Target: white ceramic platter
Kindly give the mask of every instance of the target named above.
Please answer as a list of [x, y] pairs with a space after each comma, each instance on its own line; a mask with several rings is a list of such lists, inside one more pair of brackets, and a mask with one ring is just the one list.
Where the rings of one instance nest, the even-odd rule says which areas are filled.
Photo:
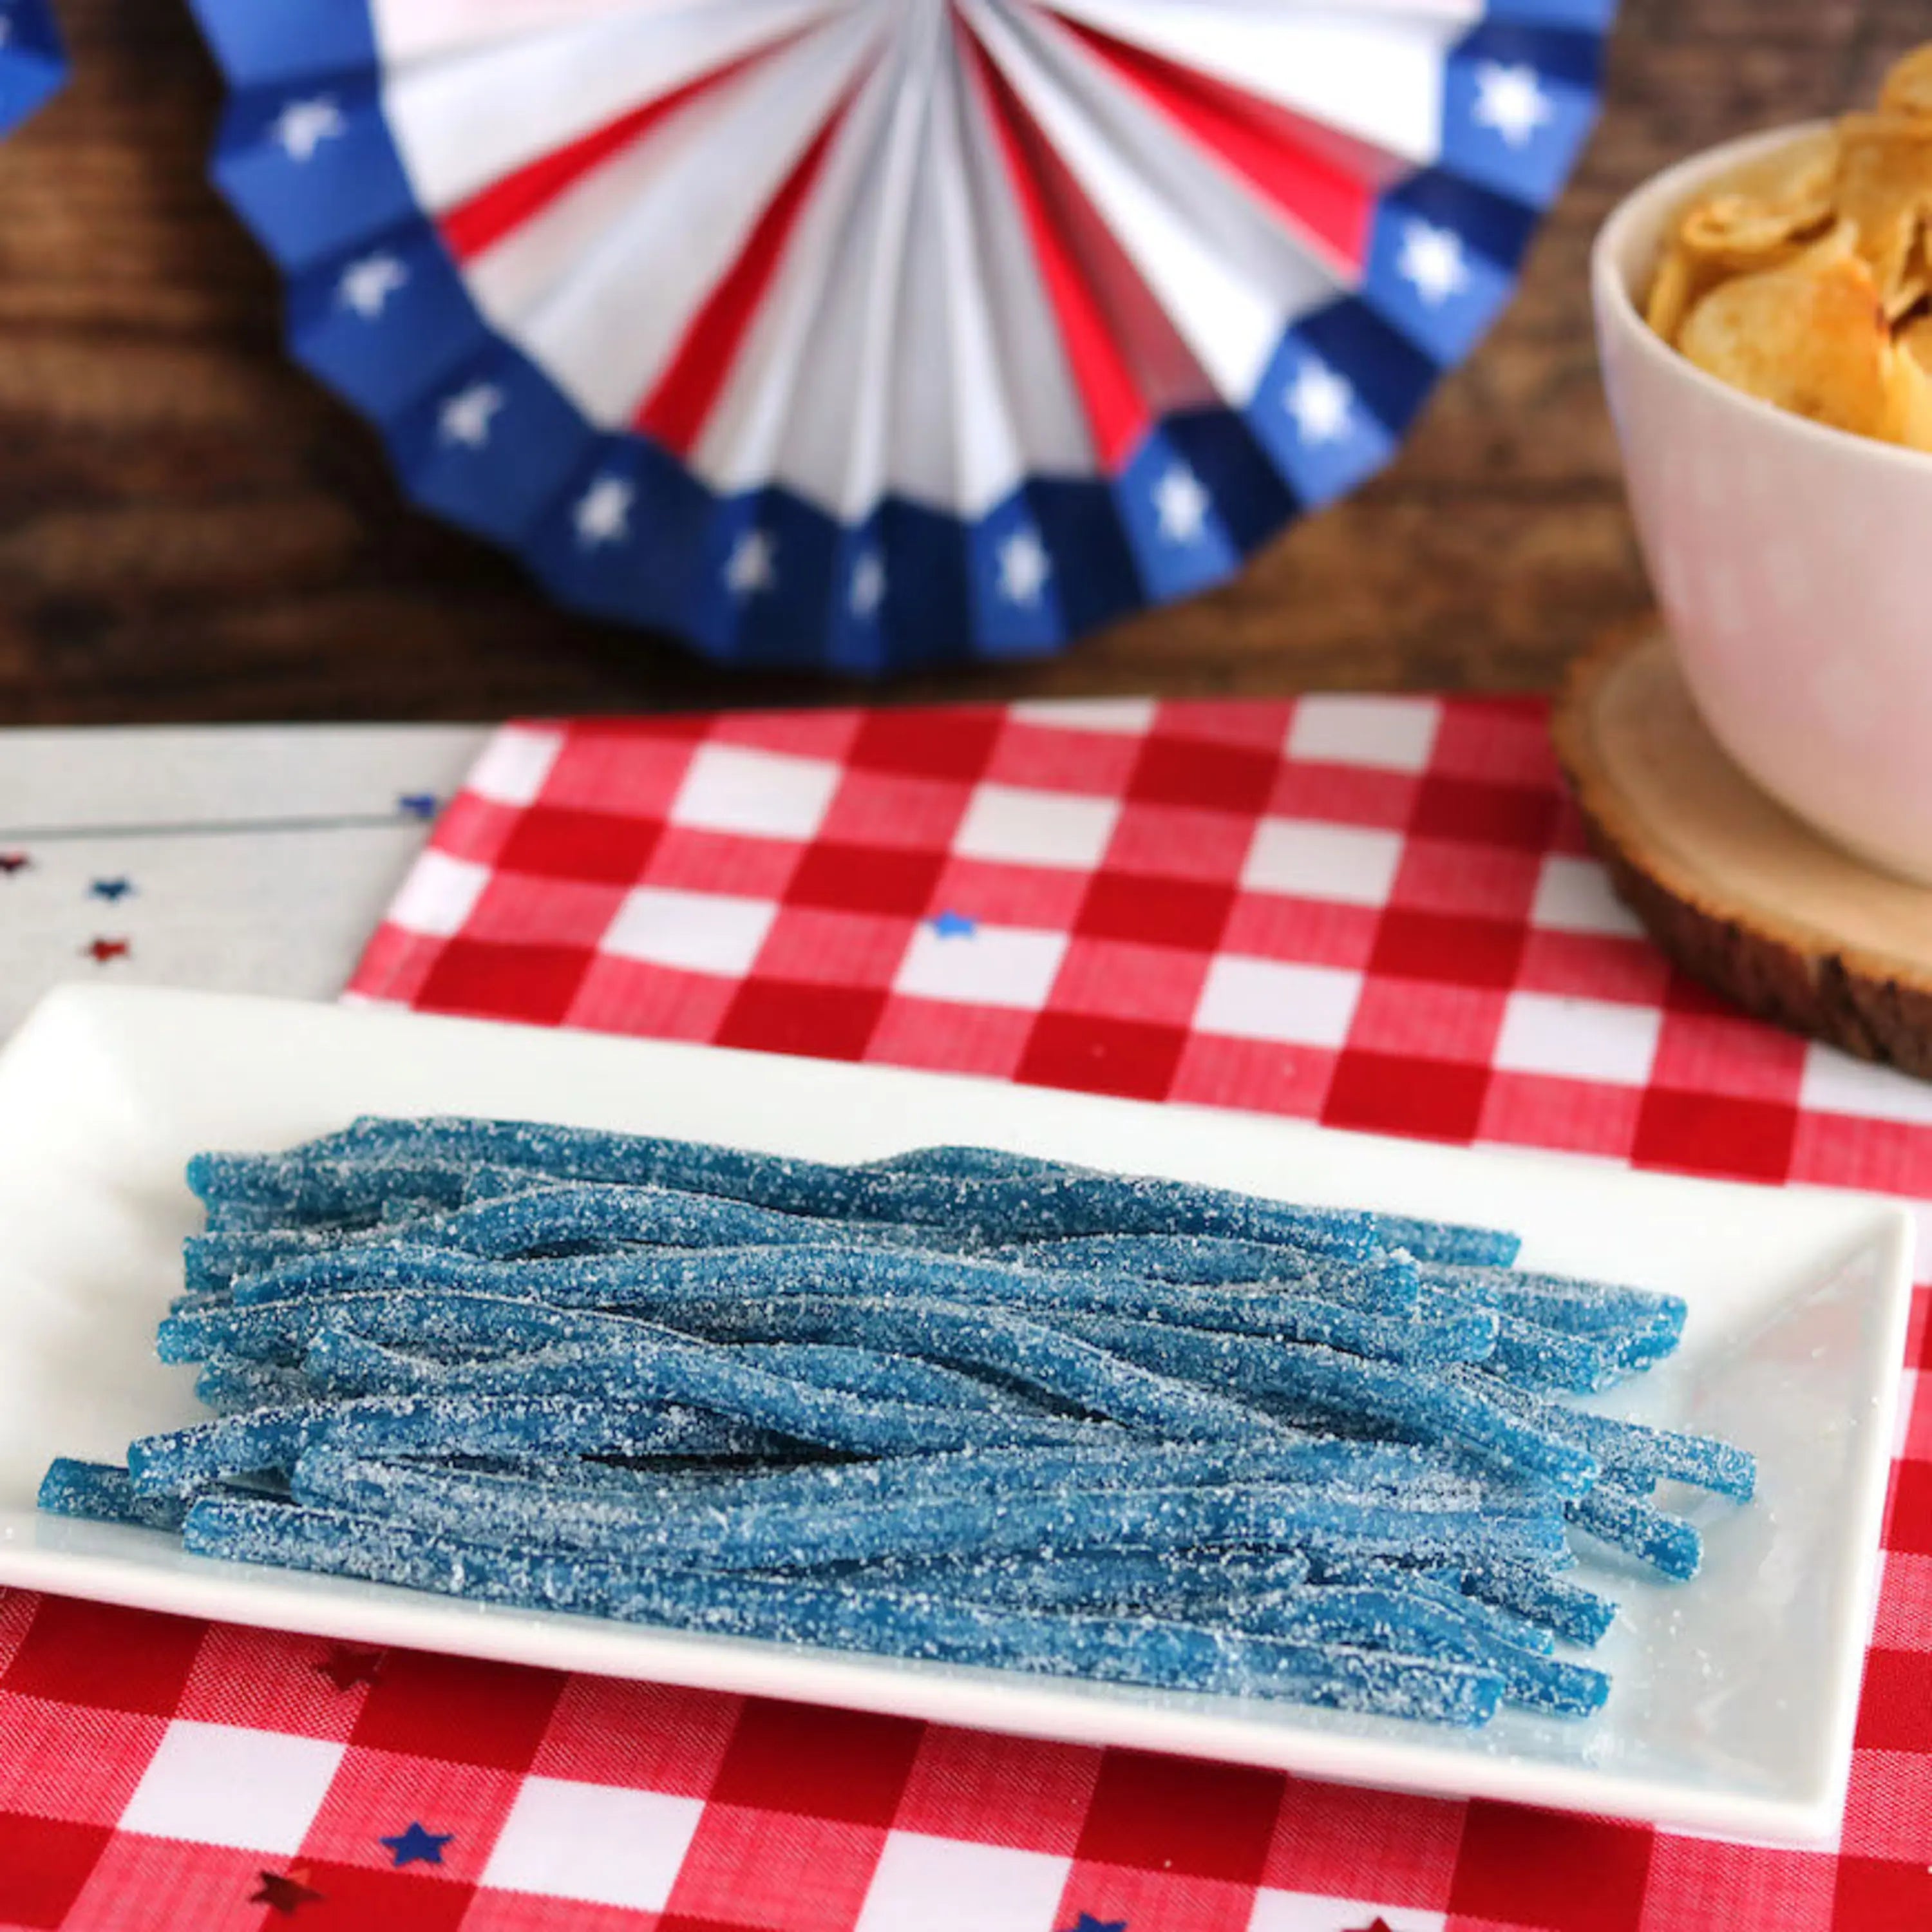
[[[912, 1072], [236, 997], [70, 987], [49, 998], [0, 1058], [0, 1582], [242, 1623], [890, 1712], [1041, 1736], [1174, 1751], [1411, 1790], [1490, 1796], [1800, 1842], [1829, 1835], [1842, 1809], [1910, 1295], [1911, 1224], [1904, 1210], [1864, 1196], [1712, 1185], [1538, 1154], [1444, 1150], [1232, 1113], [1154, 1106]], [[1286, 1196], [1508, 1225], [1525, 1234], [1524, 1262], [1681, 1293], [1691, 1310], [1679, 1354], [1601, 1406], [1740, 1442], [1760, 1458], [1761, 1499], [1750, 1508], [1678, 1495], [1707, 1537], [1705, 1573], [1688, 1587], [1590, 1573], [1624, 1606], [1602, 1652], [1616, 1685], [1606, 1711], [1586, 1724], [1509, 1714], [1474, 1736], [1252, 1701], [1175, 1694], [688, 1636], [188, 1558], [164, 1534], [37, 1515], [35, 1486], [54, 1455], [119, 1460], [131, 1437], [196, 1418], [190, 1371], [159, 1365], [152, 1342], [197, 1212], [179, 1177], [198, 1148], [278, 1148], [367, 1112], [476, 1112], [647, 1130], [837, 1159], [871, 1157], [936, 1140], [972, 1142]]]

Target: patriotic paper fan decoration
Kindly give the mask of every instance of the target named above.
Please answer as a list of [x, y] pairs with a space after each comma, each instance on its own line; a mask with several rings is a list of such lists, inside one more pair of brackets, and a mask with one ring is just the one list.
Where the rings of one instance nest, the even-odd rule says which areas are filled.
[[33, 112], [61, 86], [66, 77], [67, 65], [61, 40], [44, 0], [0, 0], [0, 134], [7, 131]]
[[290, 276], [290, 336], [299, 360], [376, 420], [415, 500], [513, 549], [570, 605], [682, 634], [717, 659], [874, 672], [954, 658], [1042, 653], [1104, 619], [1211, 585], [1297, 512], [1335, 498], [1386, 460], [1438, 373], [1466, 355], [1504, 302], [1538, 212], [1557, 194], [1594, 118], [1600, 45], [1616, 0], [194, 0], [235, 91], [214, 164], [219, 184]]

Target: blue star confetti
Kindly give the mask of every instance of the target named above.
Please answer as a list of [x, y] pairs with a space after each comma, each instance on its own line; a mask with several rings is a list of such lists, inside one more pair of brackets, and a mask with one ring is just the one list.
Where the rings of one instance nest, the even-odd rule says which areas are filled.
[[454, 1834], [436, 1834], [428, 1832], [419, 1821], [412, 1821], [404, 1833], [382, 1838], [380, 1842], [392, 1851], [394, 1867], [400, 1868], [418, 1862], [440, 1866], [443, 1847], [452, 1840]]
[[944, 909], [932, 920], [930, 924], [937, 937], [943, 940], [974, 937], [978, 931], [978, 922], [971, 917], [950, 909]]
[[1127, 1921], [1103, 1922], [1083, 1911], [1079, 1915], [1076, 1924], [1064, 1929], [1064, 1932], [1128, 1932]]
[[131, 881], [124, 877], [94, 879], [90, 883], [89, 891], [92, 896], [113, 904], [134, 892], [135, 890]]
[[435, 795], [426, 793], [400, 795], [397, 800], [398, 808], [407, 815], [425, 821], [434, 818], [438, 808], [438, 801]]

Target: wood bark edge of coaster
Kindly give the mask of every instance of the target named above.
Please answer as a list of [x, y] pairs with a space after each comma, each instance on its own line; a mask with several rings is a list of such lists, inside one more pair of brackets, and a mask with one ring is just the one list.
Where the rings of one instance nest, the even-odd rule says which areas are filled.
[[1612, 634], [1574, 664], [1551, 718], [1554, 746], [1592, 842], [1618, 892], [1664, 951], [1689, 974], [1759, 1016], [1822, 1039], [1852, 1054], [1932, 1079], [1932, 890], [1891, 878], [1838, 850], [1762, 793], [1733, 764], [1696, 714], [1666, 638], [1648, 628]]

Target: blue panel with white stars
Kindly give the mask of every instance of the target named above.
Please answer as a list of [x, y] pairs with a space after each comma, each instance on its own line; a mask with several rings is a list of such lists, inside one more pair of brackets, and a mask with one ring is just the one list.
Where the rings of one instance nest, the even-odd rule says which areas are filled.
[[64, 84], [68, 70], [64, 48], [46, 0], [0, 0], [0, 134], [13, 128], [37, 110]]
[[[1360, 285], [1288, 326], [1240, 406], [1191, 408], [1151, 422], [1112, 476], [1031, 478], [970, 518], [890, 496], [849, 524], [779, 485], [722, 496], [652, 438], [593, 426], [567, 391], [490, 324], [416, 196], [385, 117], [381, 51], [364, 0], [190, 0], [233, 90], [212, 166], [217, 184], [288, 276], [287, 328], [292, 354], [379, 425], [405, 490], [422, 508], [513, 550], [558, 602], [614, 622], [674, 632], [716, 663], [813, 668], [866, 677], [962, 662], [1048, 655], [1097, 624], [1217, 584], [1295, 515], [1340, 499], [1389, 460], [1440, 374], [1468, 355], [1508, 301], [1540, 212], [1559, 193], [1594, 120], [1601, 46], [1616, 0], [1491, 0], [1445, 66], [1436, 163], [1392, 182], [1376, 208]], [[58, 61], [42, 0], [0, 0], [16, 56]], [[8, 111], [8, 46], [0, 42], [0, 125]]]

